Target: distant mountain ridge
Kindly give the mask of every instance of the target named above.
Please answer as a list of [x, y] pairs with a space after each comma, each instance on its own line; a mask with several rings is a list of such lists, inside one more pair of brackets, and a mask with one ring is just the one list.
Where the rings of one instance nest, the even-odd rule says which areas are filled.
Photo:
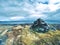
[[[27, 20], [23, 21], [24, 20], [20, 21], [0, 21], [0, 24], [24, 24], [29, 23], [27, 24], [32, 23], [35, 21], [33, 20], [25, 21]], [[60, 21], [52, 20], [45, 20], [46, 23], [51, 24], [60, 24]]]
[[24, 24], [29, 23], [27, 24], [31, 23], [33, 22], [31, 22], [27, 21], [29, 22], [25, 21], [0, 21], [0, 24]]
[[[22, 24], [30, 24], [30, 25], [34, 23], [30, 21], [0, 21], [0, 25], [15, 25], [19, 24], [17, 25]], [[58, 23], [49, 23], [49, 25], [51, 25], [55, 27], [56, 29], [60, 30], [60, 24]]]

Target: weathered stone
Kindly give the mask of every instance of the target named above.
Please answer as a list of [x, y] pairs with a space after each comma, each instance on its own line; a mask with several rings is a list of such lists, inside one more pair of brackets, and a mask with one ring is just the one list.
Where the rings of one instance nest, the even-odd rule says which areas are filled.
[[31, 27], [34, 31], [39, 32], [47, 32], [49, 30], [49, 26], [46, 22], [39, 18], [39, 19], [36, 20]]

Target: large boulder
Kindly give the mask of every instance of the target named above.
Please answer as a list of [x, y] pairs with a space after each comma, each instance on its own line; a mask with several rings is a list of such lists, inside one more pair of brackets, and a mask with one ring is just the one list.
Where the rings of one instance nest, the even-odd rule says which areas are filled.
[[32, 26], [31, 25], [31, 29], [33, 29], [33, 31], [40, 32], [46, 32], [50, 30], [48, 29], [52, 29], [50, 27], [46, 22], [39, 18], [38, 20], [37, 18], [36, 22], [35, 20]]

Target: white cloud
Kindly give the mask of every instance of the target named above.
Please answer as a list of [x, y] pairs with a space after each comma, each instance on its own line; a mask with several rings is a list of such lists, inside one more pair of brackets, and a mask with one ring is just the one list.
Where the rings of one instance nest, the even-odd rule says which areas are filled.
[[0, 21], [11, 21], [8, 19], [0, 19]]
[[37, 2], [35, 9], [36, 10], [40, 12], [47, 12], [48, 10], [48, 5], [46, 4], [41, 4], [43, 3], [38, 4]]
[[48, 6], [51, 12], [52, 11], [56, 11], [59, 7], [59, 5], [49, 4]]
[[50, 5], [51, 4], [60, 3], [60, 0], [49, 0]]
[[47, 15], [41, 14], [32, 14], [28, 17], [30, 18], [33, 19], [31, 18], [35, 19], [42, 18], [43, 19], [47, 19]]
[[26, 18], [22, 16], [13, 16], [15, 17], [10, 17], [10, 20], [21, 20]]
[[[50, 11], [57, 11], [55, 10], [60, 9], [60, 0], [49, 0], [48, 9], [49, 7]], [[56, 3], [57, 3], [57, 4], [56, 5]]]
[[[47, 12], [53, 12], [57, 10], [60, 9], [60, 3], [57, 2], [60, 2], [60, 0], [50, 0], [48, 1], [49, 3], [48, 4], [44, 4], [44, 2], [46, 2], [47, 0], [36, 0], [36, 1], [34, 0], [33, 4], [31, 4], [28, 2], [28, 0], [25, 0], [23, 2], [19, 2], [19, 1], [17, 2], [17, 0], [14, 0], [12, 1], [12, 0], [9, 0], [7, 3], [6, 2], [4, 4], [2, 3], [2, 4], [0, 4], [3, 8], [1, 9], [1, 12], [5, 12], [6, 14], [4, 14], [5, 17], [8, 16], [9, 18], [6, 19], [3, 19], [3, 20], [24, 20], [24, 19], [30, 20], [28, 19], [29, 18], [33, 20], [34, 17], [36, 20], [37, 18], [43, 18], [43, 19], [47, 19], [49, 14], [50, 15], [52, 13], [48, 14]], [[42, 13], [47, 13], [47, 15]], [[42, 2], [40, 3], [40, 1]], [[6, 14], [8, 14], [7, 16]], [[27, 13], [29, 13], [27, 14]], [[12, 16], [14, 16], [12, 17]], [[33, 0], [32, 0], [33, 1]], [[57, 3], [57, 4], [56, 3]], [[13, 4], [14, 4], [14, 5]], [[13, 6], [12, 5], [13, 5]], [[3, 10], [2, 10], [3, 9]], [[2, 16], [2, 15], [1, 15]], [[5, 16], [6, 15], [6, 16]], [[56, 18], [56, 17], [55, 18]], [[0, 20], [1, 20], [1, 19]]]

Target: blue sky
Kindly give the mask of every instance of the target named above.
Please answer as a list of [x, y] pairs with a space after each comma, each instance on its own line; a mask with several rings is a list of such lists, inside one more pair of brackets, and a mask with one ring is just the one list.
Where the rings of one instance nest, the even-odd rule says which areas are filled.
[[59, 21], [60, 23], [60, 0], [0, 0], [0, 21], [33, 21], [39, 18], [43, 18], [41, 19], [49, 21], [49, 19], [51, 23], [52, 21], [52, 20], [58, 23]]

